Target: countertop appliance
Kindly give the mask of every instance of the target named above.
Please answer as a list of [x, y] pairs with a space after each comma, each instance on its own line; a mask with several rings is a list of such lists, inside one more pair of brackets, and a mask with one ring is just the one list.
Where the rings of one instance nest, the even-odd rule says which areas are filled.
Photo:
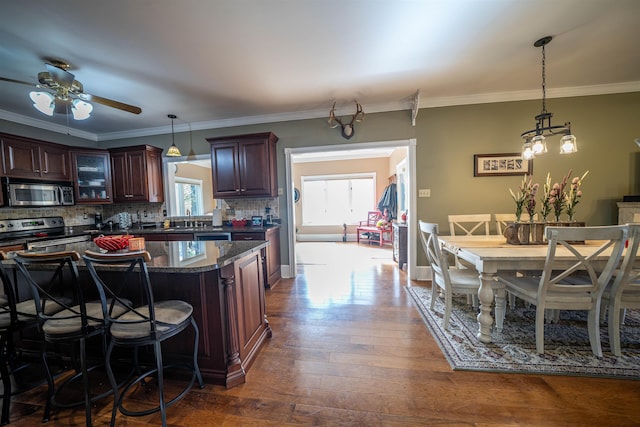
[[51, 206], [74, 205], [74, 191], [72, 183], [68, 182], [55, 182], [33, 181], [20, 180], [3, 177], [2, 182], [4, 192], [8, 206], [18, 207], [25, 206]]
[[0, 243], [18, 239], [25, 238], [27, 242], [27, 249], [31, 249], [37, 247], [45, 247], [89, 240], [89, 235], [71, 236], [65, 235], [65, 225], [63, 217], [43, 217], [41, 218], [28, 218], [0, 220]]

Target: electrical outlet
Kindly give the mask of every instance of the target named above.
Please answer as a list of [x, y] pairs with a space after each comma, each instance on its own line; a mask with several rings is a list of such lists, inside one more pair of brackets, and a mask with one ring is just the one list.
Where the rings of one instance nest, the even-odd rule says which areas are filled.
[[419, 189], [419, 197], [430, 197], [430, 189]]
[[283, 195], [283, 188], [279, 187], [278, 190], [278, 194], [279, 196]]

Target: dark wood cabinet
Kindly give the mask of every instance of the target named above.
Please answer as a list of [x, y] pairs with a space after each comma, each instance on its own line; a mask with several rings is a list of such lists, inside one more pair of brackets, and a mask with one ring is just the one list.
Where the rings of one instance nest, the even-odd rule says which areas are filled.
[[278, 138], [273, 133], [268, 132], [217, 138], [206, 138], [211, 146], [213, 198], [260, 197], [277, 197], [276, 145]]
[[401, 270], [406, 263], [407, 265], [407, 249], [408, 245], [407, 240], [407, 225], [394, 222], [393, 225], [393, 258], [398, 264]]
[[155, 147], [144, 145], [142, 146], [124, 147], [109, 150], [111, 159], [111, 170], [113, 178], [113, 196], [114, 202], [164, 202], [164, 197], [162, 175], [162, 149]]
[[265, 287], [270, 288], [274, 286], [281, 278], [280, 238], [280, 227], [267, 229], [264, 231], [246, 231], [248, 232], [235, 231], [230, 234], [233, 241], [250, 240], [264, 240], [269, 241], [269, 245], [265, 251], [264, 267], [265, 273]]
[[69, 148], [62, 145], [44, 142], [16, 136], [2, 135], [2, 151], [3, 159], [2, 163], [4, 176], [19, 178], [32, 178], [40, 180], [63, 181], [71, 181], [73, 176], [70, 160]]
[[105, 150], [71, 150], [72, 165], [76, 184], [75, 189], [75, 200], [76, 204], [108, 204], [113, 202], [112, 191], [111, 169], [109, 152]]

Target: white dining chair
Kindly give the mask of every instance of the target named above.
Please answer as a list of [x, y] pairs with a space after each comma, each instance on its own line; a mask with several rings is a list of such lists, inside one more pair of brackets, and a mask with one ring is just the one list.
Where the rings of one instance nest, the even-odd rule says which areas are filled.
[[481, 234], [490, 235], [491, 214], [458, 214], [456, 215], [448, 215], [448, 220], [450, 232], [450, 235], [466, 235]]
[[420, 237], [422, 245], [433, 273], [432, 284], [432, 290], [430, 308], [433, 311], [435, 307], [435, 300], [440, 290], [444, 297], [445, 305], [445, 310], [443, 318], [443, 325], [444, 329], [448, 329], [450, 317], [452, 309], [452, 298], [453, 294], [477, 295], [480, 284], [479, 273], [474, 269], [464, 269], [450, 268], [446, 257], [441, 250], [438, 237], [438, 225], [433, 223], [427, 223], [419, 220], [420, 233]]
[[626, 309], [640, 309], [640, 270], [634, 267], [640, 245], [640, 224], [629, 224], [629, 229], [628, 246], [625, 252], [623, 261], [612, 285], [605, 290], [602, 299], [602, 303], [607, 311], [607, 315], [609, 342], [612, 353], [617, 356], [621, 356], [620, 328], [621, 320], [624, 319], [624, 313]]
[[[546, 232], [548, 247], [544, 268], [540, 277], [499, 276], [498, 280], [505, 284], [506, 290], [524, 301], [536, 306], [535, 333], [536, 349], [539, 354], [544, 354], [544, 332], [545, 310], [581, 310], [588, 311], [588, 331], [592, 351], [597, 357], [602, 357], [599, 327], [601, 296], [619, 263], [627, 236], [627, 225], [612, 226], [582, 227], [547, 227]], [[582, 256], [574, 246], [578, 241], [601, 241], [594, 245], [594, 251], [587, 256]], [[608, 259], [604, 268], [597, 258], [607, 253]]]
[[[457, 214], [453, 215], [448, 215], [448, 222], [450, 231], [450, 235], [465, 235], [470, 236], [476, 234], [490, 235], [490, 224], [492, 220], [491, 214]], [[458, 269], [473, 268], [470, 264], [461, 260], [457, 257], [455, 257], [455, 264]], [[468, 295], [468, 302], [473, 305], [474, 309], [478, 307], [478, 301], [477, 294], [472, 295]]]

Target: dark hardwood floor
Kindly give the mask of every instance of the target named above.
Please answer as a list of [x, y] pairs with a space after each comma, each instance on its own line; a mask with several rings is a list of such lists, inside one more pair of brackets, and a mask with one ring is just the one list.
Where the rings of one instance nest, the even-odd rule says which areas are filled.
[[[565, 426], [569, 425], [620, 426], [640, 425], [640, 381], [560, 376], [458, 372], [452, 370], [429, 333], [406, 292], [407, 277], [391, 260], [390, 250], [340, 243], [302, 246], [297, 278], [283, 280], [267, 293], [267, 311], [273, 334], [249, 371], [246, 384], [232, 389], [209, 385], [203, 390], [195, 388], [178, 404], [168, 409], [169, 424], [173, 426], [289, 426], [312, 425], [335, 426], [505, 426]], [[32, 426], [40, 424], [44, 387], [16, 396], [12, 404], [12, 426]], [[54, 411], [50, 426], [84, 425], [83, 409]], [[159, 425], [158, 414], [134, 419], [118, 414], [117, 426]], [[107, 425], [111, 402], [107, 397], [94, 408], [94, 425]], [[424, 282], [414, 282], [412, 286], [430, 286]]]

